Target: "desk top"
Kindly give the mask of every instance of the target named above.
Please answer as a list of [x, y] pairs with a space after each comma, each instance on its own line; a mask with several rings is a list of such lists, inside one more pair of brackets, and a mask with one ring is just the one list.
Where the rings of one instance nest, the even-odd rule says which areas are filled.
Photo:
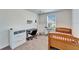
[[38, 28], [33, 28], [29, 29], [26, 29], [26, 31], [38, 30], [36, 29]]

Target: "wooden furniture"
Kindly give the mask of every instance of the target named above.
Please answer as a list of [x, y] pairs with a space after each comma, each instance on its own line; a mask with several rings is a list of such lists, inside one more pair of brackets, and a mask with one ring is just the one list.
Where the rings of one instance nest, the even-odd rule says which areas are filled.
[[72, 30], [69, 28], [57, 27], [56, 30], [56, 32], [67, 33], [68, 34], [72, 34]]
[[49, 33], [48, 36], [48, 44], [49, 42], [48, 46], [50, 46], [48, 47], [50, 50], [50, 47], [53, 47], [63, 50], [79, 50], [79, 39], [72, 36], [72, 35], [61, 33]]

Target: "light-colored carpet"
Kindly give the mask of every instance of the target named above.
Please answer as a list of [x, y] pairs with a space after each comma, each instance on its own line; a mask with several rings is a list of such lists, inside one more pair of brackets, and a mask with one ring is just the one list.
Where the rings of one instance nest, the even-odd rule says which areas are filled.
[[41, 36], [37, 36], [37, 40], [36, 38], [33, 38], [33, 40], [30, 40], [25, 43], [22, 45], [14, 49], [17, 50], [48, 50], [48, 36], [42, 35]]

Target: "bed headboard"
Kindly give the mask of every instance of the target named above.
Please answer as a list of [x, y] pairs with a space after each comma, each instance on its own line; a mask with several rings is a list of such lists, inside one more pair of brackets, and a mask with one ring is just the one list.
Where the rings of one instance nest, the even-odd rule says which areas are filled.
[[56, 32], [67, 33], [68, 34], [72, 34], [72, 29], [68, 28], [58, 27], [56, 28]]

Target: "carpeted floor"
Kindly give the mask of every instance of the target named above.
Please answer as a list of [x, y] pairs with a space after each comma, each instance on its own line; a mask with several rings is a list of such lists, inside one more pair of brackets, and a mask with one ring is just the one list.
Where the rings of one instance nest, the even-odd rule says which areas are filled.
[[[15, 50], [48, 50], [48, 36], [42, 35], [41, 36], [37, 36], [37, 40], [36, 38], [33, 38], [33, 40], [30, 40], [25, 43], [22, 45], [14, 49]], [[11, 48], [9, 46], [2, 49], [3, 50], [11, 50]], [[52, 48], [51, 46], [50, 50], [60, 50], [56, 48]]]
[[26, 43], [14, 49], [17, 50], [48, 50], [48, 37], [43, 35], [41, 36], [37, 36], [37, 40], [36, 38], [33, 38], [33, 40], [30, 40], [26, 42]]
[[[25, 43], [22, 45], [14, 49], [15, 50], [48, 50], [48, 37], [44, 35], [40, 35], [42, 36], [37, 36], [37, 38], [33, 38], [33, 40], [30, 40]], [[2, 49], [3, 50], [11, 50], [11, 48], [9, 46]]]

